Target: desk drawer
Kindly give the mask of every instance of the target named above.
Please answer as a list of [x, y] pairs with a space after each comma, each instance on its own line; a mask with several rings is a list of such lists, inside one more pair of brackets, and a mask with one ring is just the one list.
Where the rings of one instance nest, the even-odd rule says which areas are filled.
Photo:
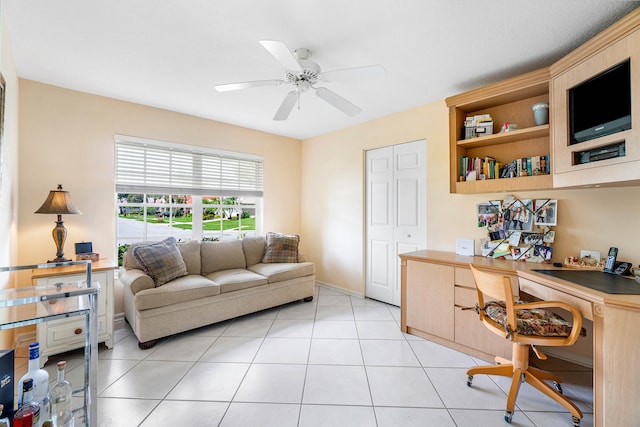
[[530, 280], [521, 278], [520, 281], [520, 289], [521, 291], [545, 301], [560, 301], [568, 304], [578, 309], [585, 319], [594, 320], [592, 303], [588, 301], [548, 287], [546, 286]]

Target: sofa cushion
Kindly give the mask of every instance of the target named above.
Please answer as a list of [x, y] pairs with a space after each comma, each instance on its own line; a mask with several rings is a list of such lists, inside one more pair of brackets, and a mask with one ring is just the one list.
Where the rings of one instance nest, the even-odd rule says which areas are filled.
[[125, 270], [134, 270], [132, 269], [144, 270], [143, 266], [137, 261], [133, 254], [134, 249], [139, 246], [148, 245], [154, 242], [148, 241], [142, 241], [140, 242], [132, 243], [125, 252], [123, 256], [123, 266]]
[[230, 269], [214, 272], [206, 275], [206, 278], [210, 279], [220, 286], [220, 293], [226, 293], [267, 284], [268, 279], [254, 272], [244, 269]]
[[153, 279], [156, 286], [160, 286], [174, 279], [187, 275], [187, 268], [177, 247], [175, 238], [170, 237], [162, 241], [153, 243], [146, 245], [136, 246], [133, 251], [133, 255], [143, 268], [144, 271]]
[[265, 236], [252, 236], [250, 237], [244, 237], [242, 240], [243, 251], [244, 251], [246, 262], [247, 267], [260, 263], [263, 257], [265, 249]]
[[201, 274], [206, 275], [213, 272], [230, 269], [242, 269], [246, 268], [245, 256], [243, 250], [241, 240], [228, 240], [216, 242], [204, 241], [200, 245], [201, 261]]
[[308, 262], [302, 262], [300, 263], [261, 263], [249, 267], [250, 270], [267, 278], [268, 282], [272, 283], [297, 278], [315, 274], [315, 264]]
[[220, 294], [220, 287], [215, 283], [199, 275], [187, 275], [173, 280], [165, 285], [151, 289], [142, 290], [135, 295], [135, 305], [138, 310], [144, 310], [186, 302]]
[[272, 232], [268, 232], [266, 235], [266, 246], [263, 258], [261, 263], [298, 263], [298, 252], [299, 236]]
[[199, 275], [201, 271], [200, 242], [196, 240], [192, 240], [184, 242], [179, 242], [177, 246], [180, 251], [188, 272], [188, 274]]

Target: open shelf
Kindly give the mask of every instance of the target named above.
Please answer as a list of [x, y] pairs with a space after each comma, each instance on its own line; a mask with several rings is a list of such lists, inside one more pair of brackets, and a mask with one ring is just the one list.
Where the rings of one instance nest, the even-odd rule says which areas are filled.
[[537, 126], [536, 127], [514, 130], [507, 132], [484, 136], [468, 139], [458, 140], [456, 144], [460, 147], [467, 148], [473, 148], [497, 145], [513, 142], [526, 139], [531, 139], [549, 136], [549, 124]]
[[553, 184], [552, 176], [550, 175], [542, 175], [521, 177], [483, 180], [456, 182], [456, 193], [463, 194], [490, 193], [497, 192], [523, 191], [527, 191], [552, 188]]

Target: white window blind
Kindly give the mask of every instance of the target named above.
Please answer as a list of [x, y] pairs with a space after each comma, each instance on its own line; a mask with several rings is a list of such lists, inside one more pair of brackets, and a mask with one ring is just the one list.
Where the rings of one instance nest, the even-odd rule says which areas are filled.
[[115, 137], [115, 151], [116, 192], [123, 193], [179, 194], [229, 196], [246, 196], [263, 197], [263, 161], [261, 157], [206, 149], [202, 148], [147, 140], [131, 137]]

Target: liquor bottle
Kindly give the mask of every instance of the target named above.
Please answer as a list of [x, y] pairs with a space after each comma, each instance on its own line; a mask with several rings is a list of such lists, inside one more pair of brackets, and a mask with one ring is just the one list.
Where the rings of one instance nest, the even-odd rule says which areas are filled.
[[23, 383], [23, 387], [21, 395], [21, 399], [22, 403], [14, 415], [14, 427], [38, 427], [39, 423], [40, 409], [38, 404], [33, 399], [33, 378], [26, 378]]
[[72, 385], [65, 377], [66, 361], [59, 361], [57, 364], [57, 381], [52, 387], [50, 393], [51, 410], [53, 425], [56, 427], [74, 427], [74, 415], [72, 409]]
[[[11, 427], [10, 421], [8, 417], [2, 417], [4, 418], [0, 418], [0, 427]], [[4, 410], [4, 405], [2, 404], [0, 404], [0, 417]]]
[[[48, 400], [49, 384], [49, 373], [45, 370], [40, 368], [40, 349], [39, 342], [33, 342], [29, 344], [29, 355], [28, 372], [20, 378], [17, 390], [21, 390], [24, 382], [27, 378], [31, 378], [33, 381], [33, 400], [39, 404], [40, 408], [40, 416], [43, 421], [50, 420], [50, 405]], [[18, 398], [18, 406], [22, 405], [22, 394]]]

